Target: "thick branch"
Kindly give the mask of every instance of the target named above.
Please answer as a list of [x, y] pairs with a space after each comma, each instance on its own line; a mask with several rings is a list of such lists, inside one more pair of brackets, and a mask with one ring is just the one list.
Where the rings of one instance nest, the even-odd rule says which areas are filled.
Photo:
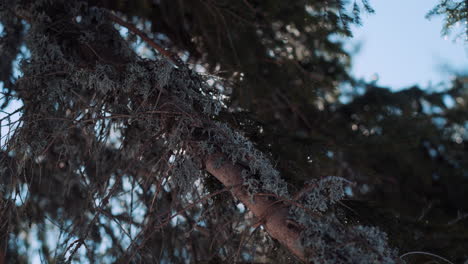
[[217, 153], [207, 157], [205, 162], [206, 170], [219, 180], [227, 187], [233, 187], [231, 191], [233, 195], [243, 203], [249, 210], [253, 212], [256, 217], [260, 218], [261, 222], [271, 237], [276, 239], [290, 250], [295, 256], [305, 262], [304, 249], [300, 241], [300, 228], [288, 219], [288, 207], [283, 204], [271, 200], [265, 196], [258, 196], [253, 199], [244, 186], [243, 187], [242, 167], [228, 162], [218, 163], [222, 159], [227, 160], [222, 154]]

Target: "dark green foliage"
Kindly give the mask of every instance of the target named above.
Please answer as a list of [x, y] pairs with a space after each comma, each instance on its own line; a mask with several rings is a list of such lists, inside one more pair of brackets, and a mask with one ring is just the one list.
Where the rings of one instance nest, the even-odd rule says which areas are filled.
[[[192, 63], [200, 63], [219, 76], [225, 78], [232, 83], [233, 87], [231, 100], [237, 105], [263, 111], [263, 119], [275, 115], [269, 108], [270, 103], [283, 104], [280, 94], [286, 94], [295, 98], [307, 98], [308, 102], [327, 95], [331, 98], [336, 98], [338, 83], [351, 80], [345, 68], [349, 65], [349, 57], [338, 40], [339, 36], [351, 36], [349, 25], [358, 21], [359, 14], [355, 11], [361, 9], [373, 12], [366, 1], [356, 1], [347, 5], [343, 0], [321, 1], [304, 0], [294, 1], [269, 0], [265, 1], [197, 1], [94, 1], [108, 8], [120, 10], [136, 19], [144, 18], [151, 22], [151, 29], [154, 33], [167, 35], [172, 42], [167, 45], [175, 51], [188, 51], [189, 56], [188, 61]], [[161, 42], [166, 43], [165, 39], [161, 37]]]

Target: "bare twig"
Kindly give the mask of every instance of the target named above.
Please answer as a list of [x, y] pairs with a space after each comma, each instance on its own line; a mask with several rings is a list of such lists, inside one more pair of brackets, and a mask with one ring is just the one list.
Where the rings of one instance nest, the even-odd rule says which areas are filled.
[[461, 213], [459, 210], [457, 217], [454, 219], [448, 222], [447, 225], [452, 225], [466, 218], [468, 218], [468, 213]]
[[137, 35], [149, 45], [158, 51], [161, 55], [165, 57], [176, 66], [182, 66], [180, 60], [176, 55], [169, 51], [165, 49], [159, 45], [149, 37], [144, 32], [140, 30], [134, 25], [130, 23], [125, 21], [119, 17], [115, 15], [110, 12], [107, 12], [108, 17], [114, 22], [126, 28], [132, 32]]
[[403, 261], [403, 257], [410, 255], [418, 254], [421, 255], [425, 255], [437, 258], [451, 264], [455, 264], [447, 259], [435, 254], [427, 252], [419, 251], [411, 251], [413, 252], [408, 252], [400, 256], [400, 260], [401, 258]]

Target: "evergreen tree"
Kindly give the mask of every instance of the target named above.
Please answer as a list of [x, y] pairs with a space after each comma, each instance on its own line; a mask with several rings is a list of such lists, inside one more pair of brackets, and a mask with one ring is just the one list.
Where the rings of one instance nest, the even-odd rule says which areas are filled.
[[[0, 263], [27, 263], [33, 260], [49, 263], [272, 263], [396, 263], [448, 259], [459, 262], [467, 260], [468, 160], [465, 141], [467, 137], [466, 82], [461, 77], [443, 92], [428, 92], [415, 87], [397, 93], [355, 80], [349, 75], [350, 55], [343, 49], [342, 36], [351, 37], [349, 25], [360, 24], [360, 11], [374, 12], [367, 1], [268, 0], [218, 1], [195, 0], [185, 1], [132, 1], [0, 0], [0, 81], [2, 85], [2, 147], [0, 151]], [[459, 14], [458, 21], [466, 21], [466, 1], [455, 7], [443, 1], [430, 14]], [[347, 95], [341, 91], [342, 86], [354, 87]]]
[[435, 6], [426, 16], [428, 18], [439, 15], [444, 15], [444, 24], [442, 30], [442, 35], [448, 35], [452, 31], [455, 26], [462, 30], [456, 34], [456, 38], [461, 38], [462, 41], [468, 41], [468, 27], [466, 26], [468, 22], [468, 1], [464, 0], [456, 0], [452, 1], [446, 0], [440, 0], [440, 3]]

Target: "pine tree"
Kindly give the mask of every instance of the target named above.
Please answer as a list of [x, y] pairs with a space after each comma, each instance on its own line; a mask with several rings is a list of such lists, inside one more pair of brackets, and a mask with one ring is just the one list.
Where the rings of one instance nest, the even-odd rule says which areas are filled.
[[[0, 78], [3, 88], [2, 108], [7, 112], [0, 123], [10, 129], [2, 140], [0, 176], [0, 263], [27, 263], [33, 259], [49, 263], [229, 263], [255, 262], [296, 263], [400, 263], [415, 256], [410, 251], [429, 252], [461, 261], [465, 259], [468, 234], [465, 221], [467, 193], [465, 138], [467, 93], [461, 78], [444, 92], [427, 92], [416, 87], [396, 93], [354, 80], [348, 73], [350, 58], [338, 36], [351, 36], [349, 25], [359, 23], [360, 11], [373, 12], [367, 1], [238, 1], [106, 1], [25, 0], [21, 1], [0, 1], [1, 45]], [[340, 89], [344, 84], [356, 88], [349, 94], [343, 94]], [[346, 95], [348, 104], [338, 99]]]
[[434, 16], [440, 15], [444, 16], [444, 24], [442, 30], [442, 34], [446, 36], [451, 33], [456, 26], [459, 29], [461, 29], [460, 32], [456, 33], [456, 38], [460, 38], [462, 42], [463, 41], [468, 41], [468, 27], [466, 26], [468, 22], [468, 1], [464, 0], [449, 1], [447, 0], [440, 0], [440, 3], [436, 5], [433, 9], [429, 11], [426, 17], [430, 18]]

